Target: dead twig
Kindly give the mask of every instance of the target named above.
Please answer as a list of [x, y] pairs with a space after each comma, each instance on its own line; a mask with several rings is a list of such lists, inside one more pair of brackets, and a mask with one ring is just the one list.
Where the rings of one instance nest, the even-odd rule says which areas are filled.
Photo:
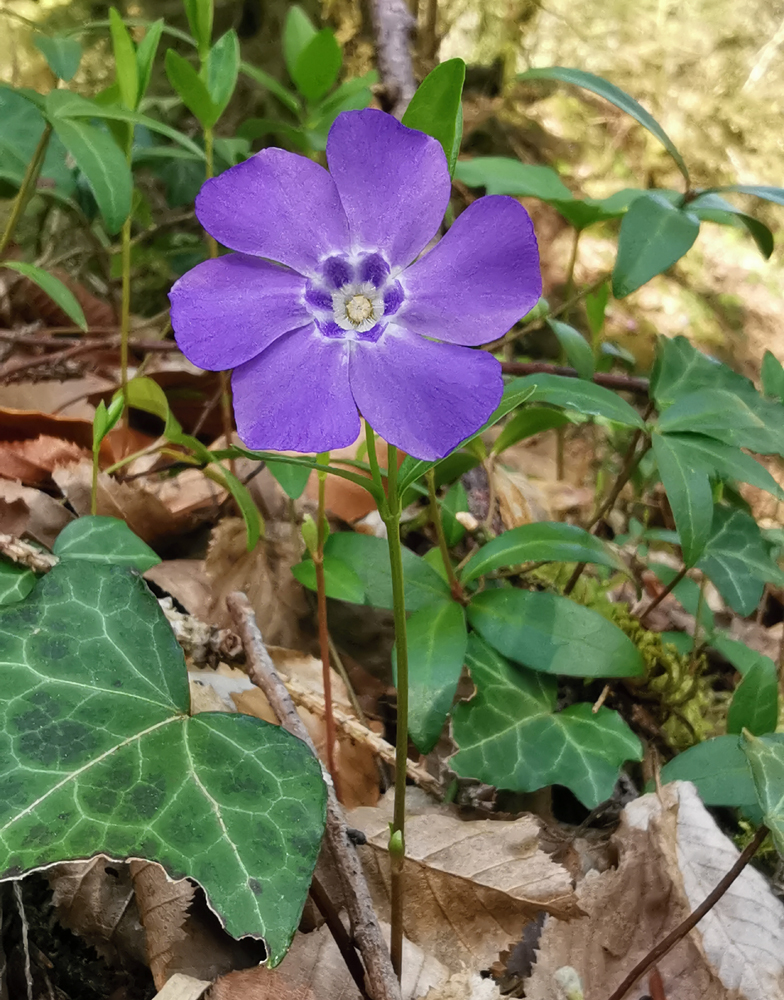
[[0, 555], [4, 556], [17, 564], [25, 566], [35, 572], [41, 573], [48, 572], [59, 561], [57, 557], [40, 549], [9, 534], [0, 534]]
[[[400, 990], [373, 906], [357, 853], [348, 836], [344, 817], [331, 785], [328, 790], [327, 822], [325, 836], [343, 885], [352, 934], [364, 962], [369, 986], [368, 991], [374, 1000], [401, 1000]], [[249, 677], [264, 693], [284, 728], [307, 744], [315, 754], [315, 749], [290, 695], [278, 674], [263, 642], [251, 605], [243, 593], [232, 593], [226, 601], [245, 649]]]
[[416, 89], [410, 47], [410, 40], [415, 22], [405, 0], [373, 0], [372, 5], [378, 63], [381, 77], [392, 112], [398, 119], [402, 117]]

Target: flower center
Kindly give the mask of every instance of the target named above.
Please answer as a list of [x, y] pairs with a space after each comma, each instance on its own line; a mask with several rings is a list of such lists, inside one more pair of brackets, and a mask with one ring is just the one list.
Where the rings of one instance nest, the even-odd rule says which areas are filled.
[[361, 333], [367, 332], [377, 325], [385, 311], [383, 293], [370, 282], [346, 283], [332, 294], [333, 319], [340, 329]]
[[368, 319], [373, 312], [373, 306], [369, 299], [364, 295], [356, 294], [346, 304], [346, 313], [348, 318], [352, 323], [359, 324]]

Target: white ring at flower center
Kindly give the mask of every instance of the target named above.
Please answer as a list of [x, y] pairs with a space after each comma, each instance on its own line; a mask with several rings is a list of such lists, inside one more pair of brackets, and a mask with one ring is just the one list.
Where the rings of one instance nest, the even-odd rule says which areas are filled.
[[340, 328], [348, 331], [365, 332], [373, 328], [384, 314], [383, 294], [370, 282], [347, 284], [332, 294], [333, 312], [334, 321]]

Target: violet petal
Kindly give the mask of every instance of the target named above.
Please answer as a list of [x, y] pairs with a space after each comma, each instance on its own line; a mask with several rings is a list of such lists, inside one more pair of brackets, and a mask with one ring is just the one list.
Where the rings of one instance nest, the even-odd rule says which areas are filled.
[[276, 148], [267, 148], [205, 183], [196, 199], [196, 213], [203, 227], [218, 241], [231, 249], [281, 262], [303, 273], [312, 273], [320, 259], [333, 254], [346, 252], [349, 247], [348, 225], [334, 182], [324, 168], [308, 158]]
[[490, 354], [426, 340], [396, 325], [390, 325], [377, 343], [354, 343], [350, 363], [351, 387], [357, 406], [373, 428], [388, 441], [419, 459], [432, 460], [443, 457], [482, 425], [499, 403], [503, 389], [500, 364]]
[[460, 215], [440, 242], [399, 277], [406, 295], [399, 321], [416, 333], [455, 344], [471, 346], [487, 343], [501, 336], [534, 307], [541, 294], [541, 277], [537, 243], [530, 217], [518, 201], [506, 196], [486, 196], [474, 202]]
[[445, 154], [437, 140], [404, 126], [389, 114], [373, 109], [340, 113], [330, 130], [327, 145], [327, 161], [347, 216], [355, 249], [381, 252], [392, 268], [409, 265], [437, 232], [449, 200], [451, 186]]
[[178, 345], [188, 359], [201, 368], [215, 371], [231, 368], [250, 360], [270, 345], [276, 338], [307, 323], [311, 317], [302, 302], [306, 281], [300, 274], [256, 258], [239, 254], [230, 254], [202, 262], [179, 279], [170, 290], [172, 324]]
[[246, 446], [255, 449], [291, 450], [308, 453], [316, 453], [348, 446], [358, 437], [361, 422], [349, 387], [348, 364], [349, 343], [344, 340], [323, 338], [313, 323], [276, 340], [258, 356], [235, 369], [232, 378], [235, 414], [239, 436]]

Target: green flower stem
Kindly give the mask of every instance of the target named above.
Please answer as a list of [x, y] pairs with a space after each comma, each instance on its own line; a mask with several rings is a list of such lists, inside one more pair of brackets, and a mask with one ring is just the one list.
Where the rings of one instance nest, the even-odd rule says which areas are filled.
[[[313, 557], [317, 587], [317, 611], [320, 653], [322, 661], [322, 674], [325, 708], [325, 727], [327, 766], [333, 781], [336, 797], [341, 801], [341, 797], [335, 754], [336, 737], [332, 698], [330, 659], [330, 647], [327, 620], [327, 606], [323, 558], [326, 532], [325, 501], [325, 492], [327, 473], [325, 468], [318, 471], [317, 547]], [[329, 465], [329, 452], [318, 455], [317, 459], [318, 463], [325, 466]]]
[[99, 448], [93, 449], [92, 462], [92, 471], [91, 490], [90, 511], [91, 515], [97, 515], [97, 496], [99, 465]]
[[52, 127], [48, 122], [43, 131], [33, 156], [28, 165], [16, 198], [4, 232], [0, 241], [0, 256], [6, 250], [14, 234], [18, 223], [23, 213], [29, 198], [34, 191], [46, 154], [50, 137], [52, 133]]
[[430, 469], [426, 475], [430, 505], [430, 517], [436, 533], [439, 549], [445, 568], [449, 585], [453, 595], [457, 600], [462, 593], [462, 589], [456, 575], [451, 559], [447, 542], [444, 531], [440, 507], [436, 494], [434, 469]]

